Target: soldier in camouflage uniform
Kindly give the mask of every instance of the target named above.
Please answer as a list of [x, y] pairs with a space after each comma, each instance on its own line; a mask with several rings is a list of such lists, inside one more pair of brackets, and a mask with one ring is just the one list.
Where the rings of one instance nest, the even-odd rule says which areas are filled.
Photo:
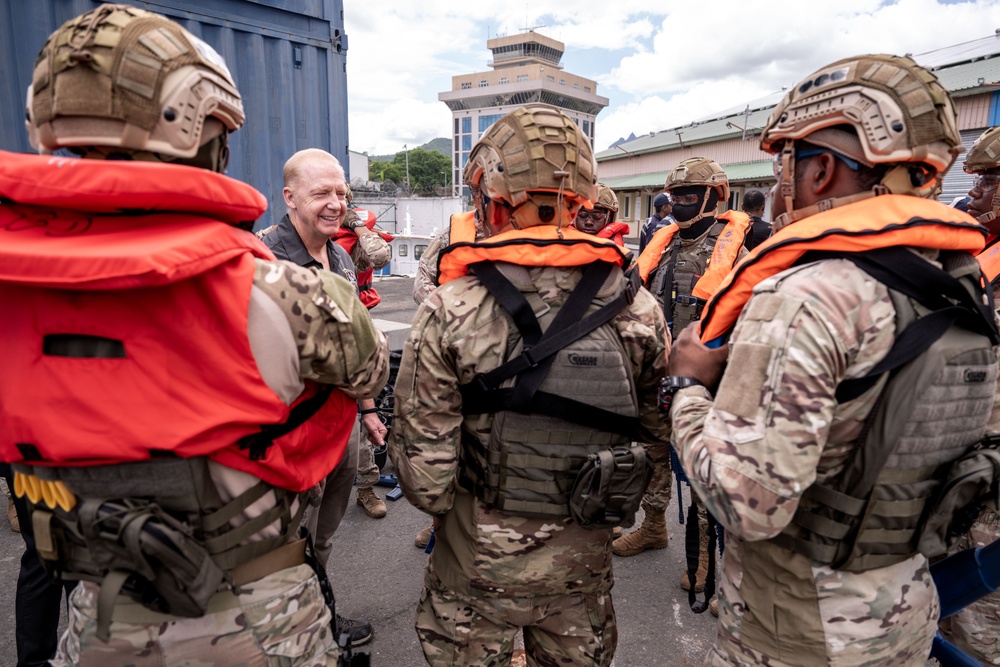
[[[970, 203], [967, 211], [991, 230], [986, 249], [980, 256], [984, 271], [994, 285], [994, 306], [996, 306], [998, 281], [993, 257], [1000, 249], [997, 245], [997, 216], [1000, 211], [1000, 195], [997, 190], [1000, 179], [1000, 126], [985, 130], [966, 155], [964, 166], [966, 172], [976, 175], [973, 188], [969, 191]], [[957, 614], [941, 621], [941, 628], [946, 638], [986, 665], [1000, 665], [1000, 590], [970, 605]], [[955, 550], [985, 546], [1000, 539], [1000, 514], [986, 507], [966, 535], [959, 542]]]
[[[746, 214], [734, 211], [716, 215], [717, 206], [729, 200], [729, 181], [724, 171], [713, 159], [696, 157], [681, 162], [667, 176], [665, 188], [673, 203], [674, 224], [665, 226], [654, 233], [640, 257], [640, 267], [650, 267], [643, 277], [645, 284], [659, 301], [674, 337], [699, 318], [707, 296], [712, 292], [703, 285], [712, 278], [708, 271], [710, 259], [716, 272], [720, 267], [732, 268], [747, 252], [743, 244], [752, 223]], [[612, 546], [615, 556], [632, 557], [649, 549], [667, 548], [666, 509], [672, 493], [669, 447], [650, 447], [654, 463], [654, 475], [643, 499], [644, 521], [638, 529], [615, 540]], [[699, 528], [699, 563], [695, 575], [695, 590], [700, 592], [704, 589], [708, 568], [709, 529], [705, 508], [692, 496]], [[691, 588], [689, 574], [685, 569], [680, 578], [680, 585], [685, 591]]]
[[[132, 181], [123, 177], [112, 193], [103, 195], [112, 211], [134, 210], [142, 197], [178, 202], [175, 218], [259, 249], [248, 228], [267, 206], [264, 197], [247, 186], [225, 178], [228, 134], [244, 124], [242, 100], [222, 59], [211, 47], [163, 16], [125, 5], [102, 5], [66, 23], [50, 37], [38, 60], [28, 102], [28, 127], [33, 145], [45, 154], [63, 147], [85, 159], [77, 163], [77, 173], [102, 158], [136, 161], [137, 176], [149, 173], [137, 163], [159, 162], [158, 182], [144, 175], [139, 196], [129, 191]], [[101, 596], [103, 587], [85, 580], [72, 594], [68, 627], [52, 665], [286, 665], [335, 666], [339, 656], [330, 616], [315, 570], [306, 563], [299, 542], [291, 542], [247, 563], [258, 570], [228, 570], [229, 581], [242, 580], [242, 588], [224, 584], [208, 601], [205, 614], [189, 619], [147, 608], [124, 594]], [[253, 264], [248, 333], [262, 381], [286, 407], [312, 382], [332, 385], [349, 396], [367, 396], [383, 384], [389, 371], [385, 338], [373, 325], [353, 286], [340, 276], [279, 261], [256, 259]], [[270, 509], [281, 488], [273, 486], [232, 517], [232, 525], [247, 525], [247, 546], [266, 539], [294, 539], [298, 520], [275, 515], [275, 522], [257, 527], [247, 521]], [[226, 502], [260, 486], [260, 478], [211, 459], [206, 482]], [[234, 197], [227, 205], [251, 218], [224, 218], [214, 199], [197, 207], [169, 190], [178, 178], [210, 180], [213, 197]], [[177, 104], [190, 104], [192, 124], [181, 133], [171, 126]], [[216, 332], [199, 324], [189, 328], [200, 342]], [[156, 447], [161, 433], [156, 424], [144, 424], [150, 435], [149, 447]], [[345, 420], [352, 420], [350, 399], [336, 398]], [[298, 512], [308, 495], [295, 495], [287, 512]], [[94, 95], [113, 95], [116, 104], [94, 105]], [[302, 447], [323, 451], [331, 446], [326, 439]], [[107, 69], [118, 61], [134, 63], [132, 69]], [[207, 169], [205, 176], [191, 176], [191, 165]], [[29, 493], [33, 513], [42, 503]], [[308, 421], [329, 409], [332, 397]], [[206, 196], [194, 187], [184, 197]], [[123, 411], [120, 417], [124, 426], [132, 416]], [[272, 556], [282, 551], [281, 565]], [[116, 162], [125, 171], [132, 166]]]
[[[681, 460], [695, 491], [728, 531], [722, 569], [718, 640], [706, 659], [705, 665], [924, 665], [940, 612], [926, 557], [910, 543], [893, 565], [847, 570], [804, 556], [794, 544], [802, 496], [816, 484], [833, 482], [851, 461], [866, 421], [878, 402], [885, 373], [861, 395], [838, 402], [838, 383], [865, 375], [893, 348], [897, 310], [887, 287], [845, 259], [822, 260], [783, 270], [793, 262], [777, 251], [801, 237], [820, 250], [832, 232], [852, 225], [874, 231], [863, 235], [870, 247], [892, 247], [879, 230], [900, 229], [900, 245], [920, 246], [923, 258], [934, 259], [943, 248], [973, 252], [982, 247], [981, 230], [966, 224], [961, 215], [932, 200], [940, 178], [962, 147], [951, 99], [935, 77], [908, 58], [862, 56], [833, 63], [795, 85], [773, 113], [762, 135], [762, 148], [781, 159], [774, 208], [775, 234], [737, 268], [706, 308], [702, 334], [714, 347], [704, 345], [693, 327], [676, 340], [664, 385], [672, 399], [671, 418]], [[976, 433], [963, 433], [963, 448], [999, 427], [993, 376], [983, 372], [989, 397], [978, 404], [983, 427]], [[736, 321], [726, 345], [717, 346], [711, 321], [726, 307], [725, 327]], [[935, 227], [921, 240], [906, 225]], [[995, 372], [995, 356], [988, 353], [991, 372]], [[962, 421], [949, 428], [967, 428]]]
[[[475, 275], [446, 280], [423, 301], [406, 344], [398, 378], [390, 452], [408, 500], [434, 517], [436, 539], [417, 613], [416, 629], [429, 665], [509, 665], [515, 636], [522, 627], [529, 664], [610, 665], [618, 637], [611, 597], [611, 527], [586, 530], [566, 515], [538, 518], [500, 509], [481, 499], [469, 478], [468, 458], [490, 441], [497, 413], [463, 415], [461, 385], [507, 361], [521, 338], [512, 320]], [[473, 245], [489, 249], [527, 237], [566, 238], [548, 243], [558, 254], [575, 252], [569, 243], [594, 246], [592, 238], [569, 227], [579, 208], [594, 196], [594, 161], [588, 140], [571, 120], [553, 107], [529, 104], [495, 123], [472, 151], [465, 174], [486, 239]], [[668, 438], [666, 423], [656, 414], [655, 390], [669, 340], [661, 313], [647, 291], [639, 289], [633, 302], [605, 325], [623, 349], [625, 364], [615, 361], [618, 369], [634, 379], [641, 440], [662, 443]], [[531, 286], [523, 285], [540, 315], [563, 304], [581, 280], [582, 268], [538, 265], [541, 250], [518, 256]], [[623, 263], [626, 256], [609, 240], [598, 245]], [[588, 440], [601, 437], [598, 430], [555, 421], [589, 435]]]

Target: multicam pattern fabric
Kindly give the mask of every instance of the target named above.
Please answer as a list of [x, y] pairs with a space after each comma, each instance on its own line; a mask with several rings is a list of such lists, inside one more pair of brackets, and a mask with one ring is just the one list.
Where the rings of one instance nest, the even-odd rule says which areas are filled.
[[132, 667], [293, 667], [336, 667], [339, 655], [331, 627], [331, 612], [325, 604], [317, 578], [309, 566], [302, 565], [280, 571], [254, 582], [239, 597], [227, 592], [217, 594], [210, 603], [209, 612], [199, 619], [183, 619], [153, 612], [127, 598], [121, 597], [115, 607], [111, 640], [106, 644], [95, 638], [99, 586], [89, 583], [78, 584], [71, 597], [69, 627], [60, 642], [57, 655], [51, 663], [55, 667], [103, 667], [126, 664]]
[[417, 273], [414, 280], [413, 289], [413, 299], [419, 306], [437, 287], [438, 265], [438, 259], [441, 250], [447, 243], [450, 229], [446, 229], [442, 233], [435, 237], [425, 250], [418, 263]]
[[376, 394], [387, 380], [389, 358], [385, 336], [373, 326], [369, 313], [358, 298], [355, 287], [341, 277], [330, 272], [300, 267], [290, 262], [257, 260], [254, 284], [274, 300], [288, 320], [298, 348], [301, 378], [333, 384], [354, 398], [364, 398]]
[[[429, 296], [417, 312], [404, 353], [395, 389], [396, 409], [389, 449], [407, 498], [418, 508], [443, 519], [429, 563], [430, 574], [451, 592], [463, 596], [503, 598], [607, 592], [611, 588], [610, 530], [587, 531], [570, 520], [535, 519], [500, 513], [486, 506], [458, 485], [460, 438], [489, 438], [492, 415], [462, 417], [459, 385], [472, 381], [476, 373], [497, 367], [505, 358], [515, 331], [510, 319], [474, 276], [467, 276], [447, 283]], [[661, 312], [648, 292], [640, 290], [633, 303], [611, 322], [621, 338], [630, 370], [636, 379], [643, 442], [667, 442], [668, 426], [657, 410], [657, 386], [665, 370], [665, 354], [669, 339]], [[581, 270], [545, 267], [527, 269], [542, 301], [562, 304], [580, 279]]]
[[[1000, 665], [1000, 590], [970, 605], [956, 615], [941, 622], [941, 629], [945, 636], [984, 665]], [[1000, 514], [987, 509], [980, 516], [969, 532], [959, 542], [955, 547], [956, 551], [988, 545], [1000, 539]]]
[[[379, 233], [365, 227], [357, 229], [358, 242], [356, 248], [350, 253], [356, 269], [359, 273], [370, 268], [381, 269], [391, 261], [391, 250], [388, 244]], [[351, 225], [360, 218], [354, 210], [347, 210], [341, 228]]]
[[617, 643], [617, 628], [610, 594], [577, 594], [509, 599], [488, 599], [459, 596], [444, 589], [429, 577], [421, 596], [417, 611], [416, 627], [427, 662], [432, 667], [504, 667], [510, 664], [516, 634], [522, 626], [526, 653], [533, 659], [530, 664], [545, 667], [572, 665], [603, 667], [610, 665]]
[[662, 514], [671, 501], [673, 486], [673, 477], [670, 463], [669, 446], [661, 443], [645, 446], [653, 462], [653, 475], [648, 484], [641, 503], [643, 510], [648, 514]]
[[[706, 665], [924, 665], [940, 609], [925, 557], [919, 554], [895, 566], [859, 573], [835, 571], [767, 542], [791, 521], [803, 491], [816, 480], [828, 480], [842, 470], [885, 381], [856, 399], [838, 405], [834, 393], [838, 382], [863, 375], [890, 350], [895, 334], [894, 311], [887, 289], [844, 260], [819, 262], [786, 271], [758, 285], [742, 313], [730, 341], [729, 362], [715, 399], [701, 386], [679, 391], [672, 407], [674, 434], [685, 470], [702, 500], [728, 531], [721, 586], [719, 636]], [[989, 430], [1000, 427], [1000, 413], [995, 406]]]

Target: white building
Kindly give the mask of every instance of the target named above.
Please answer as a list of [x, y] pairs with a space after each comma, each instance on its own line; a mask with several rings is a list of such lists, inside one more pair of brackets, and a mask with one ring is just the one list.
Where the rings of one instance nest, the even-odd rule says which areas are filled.
[[[503, 115], [527, 103], [540, 102], [559, 107], [577, 123], [593, 142], [596, 115], [610, 103], [607, 98], [597, 95], [597, 85], [595, 81], [565, 72], [560, 62], [565, 48], [563, 43], [532, 31], [490, 39], [487, 44], [494, 56], [489, 65], [493, 70], [456, 76], [452, 80], [452, 91], [439, 93], [439, 99], [447, 104], [453, 115], [453, 184], [462, 184], [462, 172], [472, 147], [489, 127]], [[467, 189], [463, 188], [463, 196], [467, 197]]]

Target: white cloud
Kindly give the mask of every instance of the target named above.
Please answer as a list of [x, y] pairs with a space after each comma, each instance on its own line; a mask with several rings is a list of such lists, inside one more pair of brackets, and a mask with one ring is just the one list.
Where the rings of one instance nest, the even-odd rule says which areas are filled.
[[516, 34], [522, 27], [545, 26], [537, 31], [566, 43], [565, 70], [595, 79], [611, 105], [598, 117], [596, 145], [601, 149], [621, 136], [675, 127], [718, 110], [733, 107], [795, 83], [810, 72], [838, 58], [864, 53], [919, 53], [989, 35], [1000, 26], [1000, 1], [886, 0], [716, 0], [712, 3], [639, 0], [580, 0], [568, 6], [564, 0], [535, 0], [524, 5], [503, 0], [483, 0], [472, 3], [436, 0], [403, 3], [396, 0], [345, 0], [345, 27], [349, 37], [348, 72], [351, 148], [379, 153], [399, 150], [404, 142], [416, 146], [438, 136], [450, 136], [450, 113], [436, 95], [451, 88], [451, 76], [487, 69], [486, 39], [499, 33]]

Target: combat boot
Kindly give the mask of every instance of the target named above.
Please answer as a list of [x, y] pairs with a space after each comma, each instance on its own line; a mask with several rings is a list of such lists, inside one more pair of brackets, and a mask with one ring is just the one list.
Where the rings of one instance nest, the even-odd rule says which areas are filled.
[[613, 541], [612, 550], [614, 554], [623, 557], [633, 556], [650, 549], [662, 549], [668, 547], [668, 537], [664, 512], [655, 513], [647, 512], [642, 523], [638, 529]]
[[382, 518], [386, 516], [387, 510], [386, 504], [374, 493], [373, 488], [359, 488], [357, 492], [357, 504], [361, 506], [369, 517], [374, 518]]
[[417, 535], [415, 539], [415, 546], [422, 549], [426, 547], [430, 540], [432, 531], [432, 527], [428, 526], [421, 530]]
[[[705, 530], [699, 530], [699, 544], [698, 567], [696, 571], [696, 580], [695, 591], [700, 593], [704, 591], [708, 570], [708, 556], [709, 536]], [[685, 569], [680, 578], [680, 585], [682, 589], [686, 591], [690, 589], [690, 582], [688, 573]], [[688, 520], [697, 520], [697, 516], [693, 514]]]
[[623, 528], [620, 526], [614, 526], [612, 531], [613, 539], [620, 538], [623, 534]]
[[713, 616], [717, 618], [719, 617], [718, 606], [718, 598], [714, 596], [710, 603], [709, 608], [710, 612]]
[[19, 520], [13, 500], [9, 497], [8, 501], [7, 512], [7, 516], [12, 532], [20, 533]]

